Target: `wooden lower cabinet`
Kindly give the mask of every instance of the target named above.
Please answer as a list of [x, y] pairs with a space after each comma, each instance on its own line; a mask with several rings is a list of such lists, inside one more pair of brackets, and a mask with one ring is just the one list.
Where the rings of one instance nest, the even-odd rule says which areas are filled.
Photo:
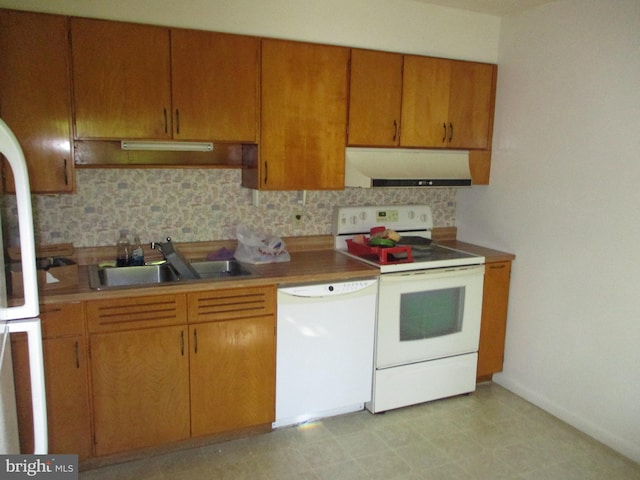
[[191, 352], [191, 431], [193, 436], [220, 433], [273, 422], [275, 415], [275, 316], [260, 316], [249, 318], [213, 322], [190, 326], [190, 337], [193, 342]]
[[189, 326], [191, 347], [190, 359], [191, 379], [191, 428], [193, 436], [227, 432], [249, 427], [269, 424], [275, 420], [276, 301], [275, 286], [268, 286], [193, 293], [188, 295]]
[[174, 295], [165, 295], [87, 302], [87, 320], [90, 337], [91, 369], [95, 447], [95, 456], [102, 456], [170, 443], [194, 437], [232, 432], [245, 428], [269, 424], [275, 419], [275, 286], [227, 289]]
[[[84, 318], [83, 303], [78, 302], [65, 304], [43, 305], [41, 311], [47, 404], [49, 454], [78, 454], [80, 461], [92, 457], [91, 425], [90, 418], [88, 376], [88, 362], [83, 330]], [[26, 342], [26, 334], [12, 335], [12, 342], [21, 452], [33, 453], [33, 424], [28, 354]]]
[[97, 334], [91, 337], [92, 376], [96, 455], [101, 456], [185, 439], [189, 437], [189, 361], [185, 346], [186, 326], [173, 326]]
[[500, 261], [502, 262], [487, 263], [485, 267], [484, 287], [482, 313], [482, 318], [478, 356], [477, 381], [491, 380], [493, 374], [502, 371], [503, 364], [510, 280], [511, 261]]

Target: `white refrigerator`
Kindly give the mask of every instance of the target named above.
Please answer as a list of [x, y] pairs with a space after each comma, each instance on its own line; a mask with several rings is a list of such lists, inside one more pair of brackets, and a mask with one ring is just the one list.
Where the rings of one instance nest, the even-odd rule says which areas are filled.
[[[4, 121], [0, 118], [0, 159], [3, 155], [14, 174], [23, 278], [24, 303], [8, 307], [2, 235], [0, 230], [0, 315], [0, 454], [48, 454], [46, 402], [42, 343], [36, 268], [35, 246], [31, 198], [27, 167], [22, 150], [16, 138]], [[23, 332], [27, 333], [32, 399], [34, 434], [34, 452], [20, 452], [18, 438], [15, 393], [9, 334]]]

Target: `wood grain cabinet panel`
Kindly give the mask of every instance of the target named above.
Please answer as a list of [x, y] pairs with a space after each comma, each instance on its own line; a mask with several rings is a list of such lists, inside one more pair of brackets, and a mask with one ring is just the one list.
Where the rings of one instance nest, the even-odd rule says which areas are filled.
[[[68, 20], [62, 16], [4, 10], [0, 10], [0, 115], [15, 134], [24, 152], [30, 176], [30, 186], [33, 193], [70, 193], [75, 189], [71, 126], [70, 66], [68, 48]], [[5, 168], [5, 191], [15, 192], [14, 181], [10, 168]]]
[[494, 81], [496, 65], [411, 55], [406, 55], [404, 59], [403, 98], [400, 146], [411, 147], [455, 148], [462, 149], [486, 149], [490, 147], [490, 136], [492, 132], [493, 107], [495, 86]]
[[143, 296], [113, 300], [99, 300], [87, 302], [87, 318], [88, 328], [90, 333], [105, 331], [124, 330], [130, 330], [134, 328], [146, 328], [185, 323], [187, 314], [185, 295], [156, 295], [154, 296]]
[[275, 316], [271, 315], [212, 322], [190, 326], [191, 351], [190, 355], [191, 387], [191, 433], [195, 436], [226, 432], [273, 422], [275, 417]]
[[[88, 355], [83, 333], [84, 315], [84, 307], [81, 302], [75, 303], [42, 305], [41, 312], [47, 405], [49, 453], [56, 454], [78, 454], [80, 461], [93, 456], [88, 375]], [[28, 354], [25, 335], [12, 335], [12, 341], [20, 437], [21, 452], [33, 452], [33, 424]]]
[[245, 428], [269, 425], [275, 418], [275, 400], [276, 294], [275, 286], [223, 289], [174, 295], [147, 296], [87, 302], [87, 321], [90, 338], [95, 454], [101, 456], [183, 440], [192, 437], [225, 433]]
[[254, 37], [99, 20], [72, 18], [72, 41], [76, 139], [159, 139], [223, 141], [255, 143], [257, 139], [259, 80], [259, 40]]
[[171, 137], [170, 35], [168, 28], [119, 22], [81, 18], [71, 18], [71, 33], [75, 114], [75, 137], [79, 139], [99, 138], [112, 139], [135, 139], [146, 138], [167, 139]]
[[344, 188], [344, 168], [347, 121], [347, 101], [349, 48], [297, 42], [264, 39], [262, 43], [261, 76], [261, 128], [259, 156], [257, 173], [247, 169], [243, 169], [243, 186], [267, 190], [319, 190]]
[[95, 433], [95, 452], [99, 456], [172, 442], [189, 438], [189, 359], [186, 344], [186, 326], [171, 326], [95, 334], [91, 336], [92, 385]]
[[270, 424], [275, 418], [276, 291], [274, 286], [232, 289], [188, 294], [190, 345], [191, 399], [191, 431], [194, 436], [226, 432], [259, 425]]
[[276, 295], [274, 285], [264, 287], [250, 287], [208, 291], [189, 294], [187, 298], [189, 315], [189, 323], [195, 323], [226, 320], [266, 315], [275, 315], [276, 309]]
[[255, 37], [189, 30], [171, 29], [172, 97], [174, 121], [174, 139], [235, 141], [254, 144], [257, 140], [258, 110], [258, 98], [259, 40]]
[[401, 132], [402, 79], [403, 54], [357, 49], [352, 49], [351, 54], [350, 85], [348, 142], [350, 146], [398, 146]]
[[502, 371], [504, 352], [510, 282], [511, 261], [487, 263], [485, 269], [482, 316], [478, 360], [477, 376], [479, 380], [489, 380], [493, 374]]

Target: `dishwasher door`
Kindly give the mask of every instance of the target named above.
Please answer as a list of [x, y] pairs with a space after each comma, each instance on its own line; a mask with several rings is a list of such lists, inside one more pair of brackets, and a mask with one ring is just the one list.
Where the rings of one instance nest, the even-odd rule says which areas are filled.
[[372, 385], [375, 324], [376, 320], [378, 279], [371, 279], [280, 288], [278, 294], [276, 403], [276, 420], [273, 424], [274, 428], [306, 422], [310, 420], [361, 410], [371, 397]]

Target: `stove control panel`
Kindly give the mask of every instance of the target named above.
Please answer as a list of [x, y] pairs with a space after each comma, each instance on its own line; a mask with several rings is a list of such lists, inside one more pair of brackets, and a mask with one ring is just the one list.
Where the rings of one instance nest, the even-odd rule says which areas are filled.
[[384, 227], [400, 232], [419, 231], [430, 232], [433, 227], [433, 222], [431, 208], [426, 205], [399, 205], [395, 206], [371, 206], [337, 207], [335, 215], [333, 230], [333, 235], [365, 234], [375, 227]]

